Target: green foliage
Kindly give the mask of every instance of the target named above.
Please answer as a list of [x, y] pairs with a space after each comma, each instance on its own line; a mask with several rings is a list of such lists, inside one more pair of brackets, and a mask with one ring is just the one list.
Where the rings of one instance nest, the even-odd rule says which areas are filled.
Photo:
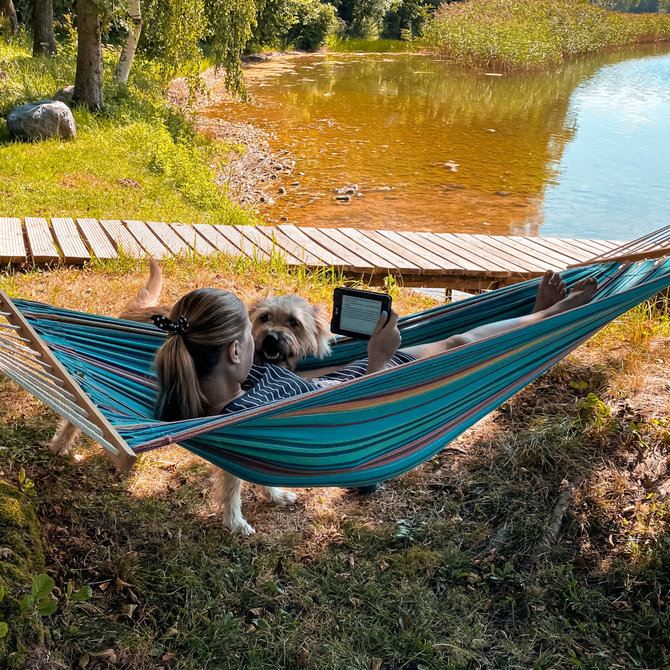
[[625, 15], [592, 6], [588, 0], [537, 0], [533, 2], [522, 0], [471, 0], [467, 2], [443, 6], [432, 21], [428, 22], [424, 31], [427, 42], [455, 61], [487, 67], [497, 65], [521, 68], [561, 63], [567, 56], [597, 51], [609, 46], [635, 42], [639, 38], [670, 39], [670, 15]]
[[[33, 143], [5, 141], [7, 133], [0, 120], [0, 211], [11, 216], [80, 216], [85, 212], [97, 218], [125, 216], [138, 219], [222, 223], [251, 220], [251, 216], [234, 206], [215, 182], [216, 174], [211, 166], [218, 167], [228, 148], [197, 136], [191, 122], [168, 105], [163, 93], [160, 68], [142, 59], [137, 61], [127, 85], [117, 85], [111, 78], [117, 57], [115, 52], [106, 51], [104, 73], [106, 108], [103, 114], [94, 115], [80, 109], [74, 111], [79, 134], [75, 141], [65, 142], [56, 139]], [[0, 69], [7, 75], [0, 80], [0, 115], [6, 115], [14, 107], [27, 101], [48, 97], [74, 77], [74, 58], [65, 54], [52, 58], [32, 58], [24, 47], [0, 43]]]
[[388, 39], [411, 39], [421, 36], [423, 23], [432, 15], [440, 3], [435, 0], [395, 0], [384, 16], [383, 21], [382, 37]]
[[258, 13], [250, 42], [247, 46], [252, 50], [264, 47], [285, 49], [290, 47], [307, 50], [315, 50], [323, 46], [327, 38], [335, 29], [337, 25], [335, 10], [331, 5], [323, 4], [316, 0], [258, 0]]
[[319, 0], [300, 0], [296, 7], [296, 21], [289, 30], [287, 37], [288, 42], [293, 44], [295, 48], [307, 50], [316, 50], [324, 44], [328, 36], [335, 28], [337, 24], [335, 9], [330, 5], [320, 3]]

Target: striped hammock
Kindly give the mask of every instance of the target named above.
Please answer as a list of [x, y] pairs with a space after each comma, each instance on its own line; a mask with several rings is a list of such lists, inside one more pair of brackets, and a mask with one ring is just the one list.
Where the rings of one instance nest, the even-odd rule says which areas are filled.
[[[670, 259], [629, 264], [606, 263], [567, 270], [562, 275], [568, 287], [585, 277], [596, 277], [599, 288], [591, 303], [540, 322], [390, 370], [238, 414], [164, 423], [151, 417], [157, 383], [151, 367], [154, 354], [166, 335], [152, 326], [87, 314], [22, 300], [4, 301], [32, 326], [34, 339], [47, 346], [75, 381], [62, 394], [85, 393], [133, 455], [176, 443], [247, 481], [268, 485], [360, 487], [396, 477], [431, 458], [462, 432], [568, 354], [607, 323], [670, 285]], [[536, 279], [402, 318], [399, 323], [404, 347], [429, 342], [487, 323], [529, 313], [540, 281]], [[0, 370], [58, 411], [53, 392], [44, 391], [49, 381], [35, 381], [0, 342]], [[343, 364], [365, 355], [366, 342], [338, 337], [328, 361], [305, 361], [304, 368]], [[83, 428], [109, 449], [103, 434]], [[29, 338], [19, 337], [12, 347], [24, 347]]]

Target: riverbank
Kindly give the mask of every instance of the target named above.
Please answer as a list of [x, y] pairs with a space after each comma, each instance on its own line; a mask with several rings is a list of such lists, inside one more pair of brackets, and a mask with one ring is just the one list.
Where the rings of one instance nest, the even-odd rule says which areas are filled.
[[670, 14], [622, 14], [594, 6], [587, 0], [469, 0], [443, 6], [426, 26], [424, 30], [426, 43], [454, 62], [477, 67], [508, 69], [530, 69], [560, 63], [569, 57], [638, 42], [665, 41], [670, 39]]
[[[647, 305], [631, 311], [465, 434], [434, 459], [363, 498], [337, 488], [297, 490], [298, 504], [290, 509], [270, 507], [250, 485], [242, 492], [245, 515], [258, 531], [251, 539], [232, 536], [223, 531], [209, 502], [210, 482], [203, 462], [177, 446], [145, 454], [131, 473], [120, 477], [100, 448], [84, 439], [73, 460], [54, 457], [44, 445], [54, 431], [56, 416], [6, 379], [0, 380], [0, 470], [7, 481], [16, 483], [21, 467], [32, 482], [46, 550], [46, 572], [54, 578], [60, 599], [69, 580], [92, 587], [92, 600], [62, 606], [43, 621], [51, 633], [46, 668], [65, 667], [190, 670], [375, 668], [379, 670], [580, 666], [605, 670], [668, 665], [667, 631], [670, 621], [669, 479], [670, 333], [667, 310]], [[146, 267], [127, 260], [78, 271], [66, 270], [2, 276], [0, 286], [14, 295], [111, 315], [144, 283]], [[220, 285], [242, 294], [246, 300], [262, 296], [268, 286], [299, 293], [326, 306], [337, 278], [309, 279], [260, 262], [242, 268], [224, 258], [185, 259], [165, 267], [165, 302], [198, 285]], [[394, 302], [404, 314], [428, 304], [401, 291]]]

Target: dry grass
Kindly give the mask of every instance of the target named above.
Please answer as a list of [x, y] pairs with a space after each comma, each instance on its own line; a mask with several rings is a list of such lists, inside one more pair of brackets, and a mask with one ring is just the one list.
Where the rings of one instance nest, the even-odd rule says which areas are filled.
[[[342, 489], [300, 489], [295, 509], [275, 509], [261, 500], [252, 486], [244, 488], [244, 514], [258, 531], [251, 539], [225, 534], [208, 502], [209, 478], [203, 462], [177, 447], [146, 454], [126, 479], [117, 475], [98, 446], [82, 442], [79, 462], [55, 459], [40, 445], [53, 431], [55, 417], [7, 380], [0, 384], [1, 475], [12, 481], [21, 466], [35, 482], [50, 571], [61, 589], [69, 578], [95, 587], [91, 602], [64, 609], [48, 621], [55, 648], [69, 667], [110, 668], [93, 654], [113, 647], [119, 668], [207, 669], [236, 668], [404, 669], [581, 667], [598, 668], [665, 667], [670, 661], [666, 639], [670, 624], [669, 453], [667, 410], [670, 399], [667, 334], [658, 313], [641, 320], [636, 312], [629, 314], [467, 432], [435, 458], [364, 498]], [[14, 294], [111, 315], [144, 281], [145, 267], [126, 260], [124, 266], [4, 277], [3, 284]], [[204, 262], [193, 259], [166, 268], [166, 300], [202, 284], [217, 284], [252, 300], [268, 290], [295, 291], [325, 305], [336, 282], [332, 277], [311, 278], [266, 264], [241, 269], [222, 259]], [[549, 548], [533, 566], [527, 562], [544, 538], [562, 492], [571, 483], [576, 487]], [[395, 301], [402, 313], [423, 308], [426, 301], [403, 290]], [[503, 527], [497, 547], [491, 547], [491, 537]]]

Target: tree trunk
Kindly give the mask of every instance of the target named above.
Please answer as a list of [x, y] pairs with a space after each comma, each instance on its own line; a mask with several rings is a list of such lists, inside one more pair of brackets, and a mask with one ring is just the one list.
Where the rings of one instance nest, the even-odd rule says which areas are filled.
[[73, 98], [73, 104], [83, 104], [93, 111], [101, 110], [103, 106], [102, 76], [103, 70], [101, 36], [101, 30], [98, 9], [92, 0], [77, 0], [77, 17], [78, 39], [77, 62]]
[[34, 0], [33, 7], [33, 18], [32, 22], [33, 34], [33, 56], [42, 55], [55, 55], [56, 51], [56, 44], [53, 25], [53, 5], [52, 0]]
[[16, 11], [12, 0], [0, 0], [0, 13], [8, 16], [10, 22], [11, 30], [12, 34], [16, 35], [19, 31], [19, 26]]
[[142, 22], [140, 0], [129, 0], [129, 15], [132, 22], [132, 27], [127, 36], [114, 74], [116, 80], [122, 83], [127, 83], [128, 78], [141, 32]]

